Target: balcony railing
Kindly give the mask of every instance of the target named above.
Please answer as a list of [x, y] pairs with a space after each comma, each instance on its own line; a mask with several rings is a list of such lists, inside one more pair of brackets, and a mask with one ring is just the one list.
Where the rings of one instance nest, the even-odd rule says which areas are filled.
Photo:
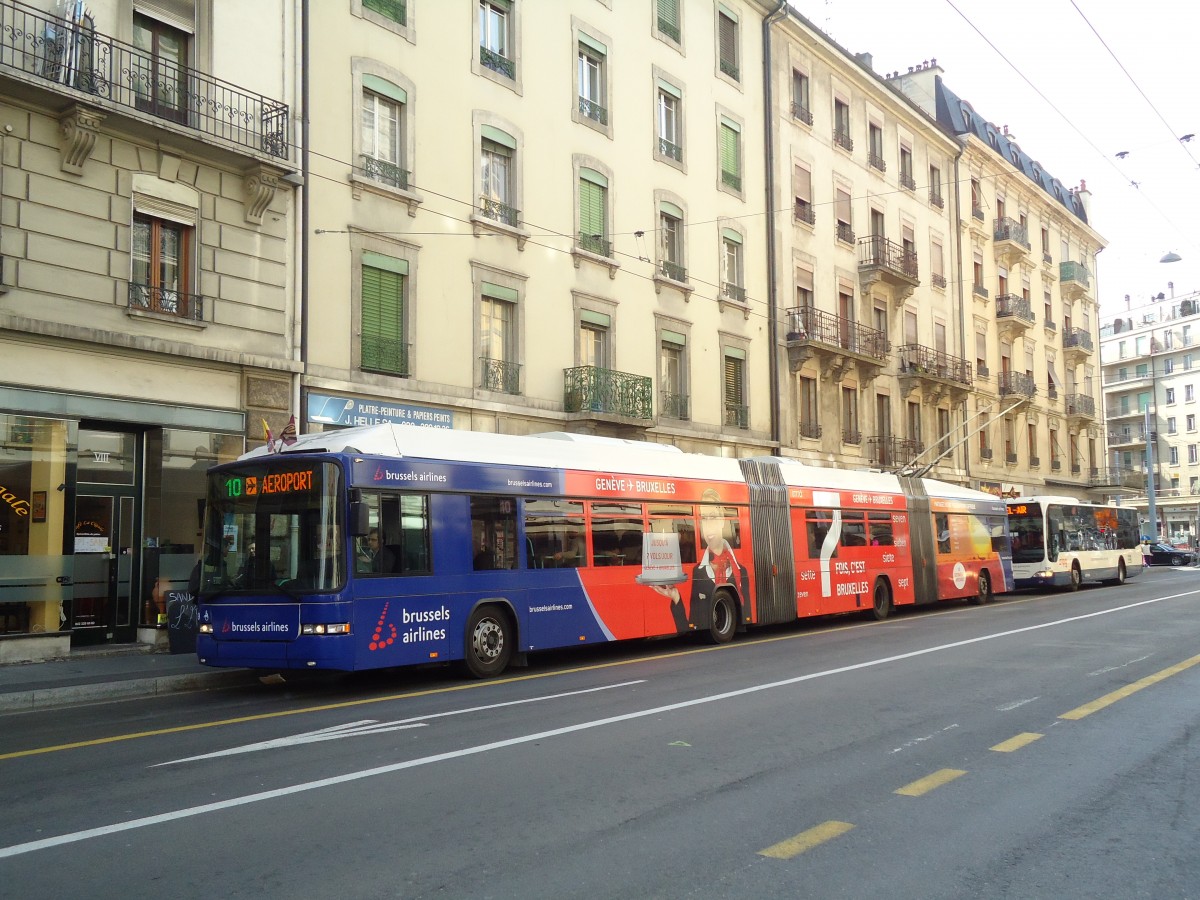
[[898, 347], [899, 371], [903, 374], [951, 381], [968, 386], [972, 384], [972, 364], [966, 360], [921, 344], [908, 344]]
[[689, 395], [663, 390], [660, 395], [660, 416], [677, 420], [686, 420], [690, 419], [689, 410]]
[[[1144, 470], [1126, 467], [1094, 468], [1089, 475], [1089, 486], [1116, 486], [1128, 489], [1140, 489], [1144, 487], [1146, 482], [1146, 474]], [[1160, 489], [1157, 493], [1162, 493]]]
[[806, 439], [817, 439], [821, 437], [822, 433], [822, 427], [818, 422], [807, 420], [802, 420], [799, 425], [799, 437]]
[[660, 155], [674, 160], [678, 162], [682, 162], [682, 147], [679, 145], [664, 138], [659, 138], [659, 149]]
[[361, 340], [361, 366], [363, 370], [376, 371], [406, 377], [409, 373], [409, 344], [399, 340], [364, 334]]
[[993, 236], [996, 242], [1011, 242], [1020, 246], [1027, 251], [1031, 249], [1028, 239], [1027, 227], [1018, 221], [1006, 216], [999, 218], [995, 221]]
[[812, 112], [805, 106], [794, 101], [791, 103], [791, 113], [793, 117], [811, 126], [813, 122]]
[[923, 442], [913, 439], [902, 439], [892, 435], [876, 435], [867, 438], [868, 458], [872, 465], [881, 468], [896, 468], [913, 462], [924, 450]]
[[362, 162], [361, 171], [366, 177], [383, 184], [403, 190], [409, 190], [409, 183], [410, 171], [402, 168], [392, 163], [363, 154], [361, 158]]
[[1014, 319], [1029, 324], [1033, 324], [1035, 320], [1035, 315], [1032, 310], [1030, 300], [1022, 296], [1013, 294], [1004, 294], [997, 296], [995, 303], [996, 319]]
[[868, 153], [868, 162], [870, 166], [882, 172], [886, 172], [886, 162], [882, 156], [873, 151]]
[[1028, 463], [1031, 468], [1035, 468], [1040, 467], [1040, 457], [1032, 455], [1029, 458], [1029, 463]]
[[916, 187], [916, 183], [915, 179], [911, 173], [903, 171], [899, 173], [898, 179], [901, 186], [902, 187], [910, 191], [915, 191]]
[[812, 205], [809, 201], [800, 199], [795, 199], [794, 216], [796, 221], [805, 223], [811, 225], [815, 225], [816, 219], [815, 211]]
[[947, 280], [945, 275], [935, 273], [930, 275], [931, 284], [935, 287], [945, 289], [947, 286]]
[[1018, 454], [1014, 452], [1006, 452], [1005, 456], [1005, 460], [1006, 464], [1015, 465], [1018, 461]]
[[854, 142], [848, 131], [836, 128], [833, 130], [833, 139], [836, 145], [847, 151], [853, 151], [854, 146]]
[[938, 209], [944, 209], [944, 199], [940, 192], [932, 190], [929, 193], [929, 204]]
[[723, 184], [737, 191], [742, 190], [742, 177], [740, 173], [728, 171], [722, 168], [721, 173], [721, 180]]
[[581, 233], [578, 234], [578, 244], [579, 248], [587, 252], [608, 258], [612, 255], [612, 242], [606, 239], [601, 235]]
[[850, 224], [839, 221], [837, 223], [837, 231], [836, 236], [838, 241], [848, 244], [853, 244], [855, 240], [855, 235]]
[[842, 429], [842, 442], [851, 445], [860, 445], [862, 442], [862, 436], [861, 432], [855, 429]]
[[678, 22], [671, 19], [660, 14], [657, 20], [658, 26], [658, 30], [673, 41], [679, 43], [681, 34]]
[[978, 296], [986, 300], [989, 296], [989, 290], [981, 284], [975, 283], [972, 286], [972, 291], [973, 295]]
[[990, 447], [983, 447], [979, 449], [980, 460], [989, 460], [993, 459], [994, 450]]
[[727, 402], [724, 407], [724, 425], [728, 427], [736, 427], [742, 429], [748, 429], [749, 419], [749, 407], [745, 405], [729, 403]]
[[735, 61], [722, 57], [720, 61], [720, 72], [735, 80], [739, 80], [740, 73], [739, 68]]
[[1064, 349], [1069, 349], [1073, 348], [1088, 352], [1093, 352], [1093, 341], [1092, 336], [1087, 329], [1080, 327], [1072, 327], [1070, 330], [1065, 332], [1063, 336], [1063, 345]]
[[510, 79], [515, 79], [515, 62], [499, 53], [481, 45], [480, 50], [480, 61], [481, 65]]
[[683, 283], [687, 282], [687, 269], [683, 266], [677, 263], [666, 260], [660, 260], [660, 272], [662, 276], [673, 281]]
[[604, 125], [607, 125], [607, 109], [598, 103], [587, 98], [581, 96], [578, 101], [579, 113], [587, 118]]
[[1062, 467], [1062, 462], [1061, 457], [1052, 457], [1050, 467], [1053, 472], [1061, 471]]
[[519, 227], [520, 221], [520, 210], [505, 204], [495, 199], [485, 196], [480, 198], [480, 214], [485, 217], [502, 223], [513, 228]]
[[1052, 320], [1044, 317], [1043, 325], [1046, 330], [1052, 332], [1057, 332], [1057, 324]]
[[484, 357], [480, 357], [481, 379], [480, 385], [482, 389], [512, 394], [520, 394], [520, 364]]
[[1073, 261], [1065, 261], [1060, 263], [1060, 282], [1076, 282], [1086, 288], [1089, 286], [1089, 274], [1087, 269], [1083, 264]]
[[1033, 397], [1037, 392], [1036, 383], [1033, 376], [1024, 372], [1006, 371], [998, 374], [998, 389], [1001, 396], [1023, 396], [1027, 398]]
[[130, 282], [128, 286], [128, 308], [132, 310], [153, 312], [193, 321], [203, 321], [204, 317], [202, 296], [164, 288], [154, 285]]
[[1080, 417], [1095, 418], [1096, 412], [1095, 399], [1088, 395], [1077, 393], [1073, 393], [1065, 395], [1067, 417]]
[[814, 342], [845, 350], [870, 356], [881, 361], [886, 360], [890, 347], [886, 334], [882, 331], [864, 326], [851, 320], [813, 307], [805, 306], [789, 308], [785, 314], [785, 335], [788, 342]]
[[564, 370], [564, 407], [567, 412], [597, 412], [637, 419], [648, 420], [653, 418], [653, 391], [651, 378], [592, 366], [581, 366]]
[[100, 101], [146, 114], [283, 160], [290, 156], [289, 106], [188, 67], [179, 65], [99, 32], [85, 24], [75, 24], [16, 2], [0, 2], [0, 67], [79, 93], [81, 101]]
[[985, 214], [983, 209], [974, 205], [971, 210], [973, 218], [983, 222], [985, 218]]
[[737, 302], [742, 303], [746, 302], [746, 291], [744, 287], [730, 282], [723, 282], [721, 289], [722, 295]]
[[363, 7], [378, 13], [402, 25], [406, 25], [407, 19], [406, 0], [363, 0]]
[[911, 251], [881, 235], [872, 235], [858, 240], [860, 267], [867, 266], [880, 267], [910, 279], [918, 279], [918, 261], [916, 251]]

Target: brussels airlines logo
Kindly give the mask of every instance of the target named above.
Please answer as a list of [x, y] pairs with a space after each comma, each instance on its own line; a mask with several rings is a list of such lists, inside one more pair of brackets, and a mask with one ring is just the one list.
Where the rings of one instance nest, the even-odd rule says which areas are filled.
[[384, 480], [386, 476], [384, 471], [381, 466], [376, 468], [373, 478], [374, 481], [380, 481]]
[[[373, 652], [384, 649], [395, 642], [398, 632], [395, 625], [386, 621], [390, 601], [384, 603], [384, 605], [380, 616], [369, 643], [369, 650]], [[385, 624], [390, 631], [390, 635], [384, 639], [383, 635]]]

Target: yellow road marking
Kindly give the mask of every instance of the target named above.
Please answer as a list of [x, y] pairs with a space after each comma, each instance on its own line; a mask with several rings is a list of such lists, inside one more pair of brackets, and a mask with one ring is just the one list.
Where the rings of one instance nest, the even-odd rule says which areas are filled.
[[1081, 719], [1141, 690], [1162, 681], [1171, 676], [1186, 670], [1200, 663], [1200, 654], [1168, 668], [1139, 680], [1095, 700], [1060, 715], [1060, 719], [1076, 720]]
[[967, 774], [965, 770], [949, 769], [943, 769], [894, 791], [897, 794], [914, 797], [919, 797], [947, 783]]
[[1044, 736], [1036, 733], [1021, 733], [990, 748], [991, 750], [999, 752], [1011, 752], [1020, 749]]
[[831, 820], [809, 829], [763, 850], [759, 851], [759, 855], [779, 859], [789, 859], [852, 830], [855, 826], [849, 823]]

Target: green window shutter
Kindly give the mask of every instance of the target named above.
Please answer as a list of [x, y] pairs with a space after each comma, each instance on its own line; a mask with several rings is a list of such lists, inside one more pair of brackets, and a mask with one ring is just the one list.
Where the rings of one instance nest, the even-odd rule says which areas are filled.
[[738, 406], [743, 404], [743, 392], [742, 375], [744, 360], [736, 356], [729, 355], [729, 348], [727, 348], [724, 360], [724, 397], [726, 404]]
[[374, 93], [386, 97], [400, 104], [408, 103], [407, 92], [402, 88], [380, 77], [368, 73], [362, 76], [362, 87]]
[[679, 11], [679, 0], [657, 0], [657, 15], [660, 21], [667, 24], [673, 25], [677, 30], [680, 24]]
[[404, 276], [396, 272], [364, 265], [362, 269], [361, 310], [362, 325], [361, 368], [407, 375], [407, 348], [404, 342]]
[[588, 236], [597, 235], [603, 238], [606, 234], [605, 224], [606, 218], [605, 211], [605, 189], [591, 181], [581, 178], [580, 183], [580, 233]]
[[686, 339], [684, 334], [664, 329], [661, 333], [661, 337], [664, 342], [672, 343], [684, 347]]
[[720, 164], [723, 171], [733, 175], [740, 174], [740, 166], [738, 140], [738, 133], [727, 124], [722, 123], [720, 127]]

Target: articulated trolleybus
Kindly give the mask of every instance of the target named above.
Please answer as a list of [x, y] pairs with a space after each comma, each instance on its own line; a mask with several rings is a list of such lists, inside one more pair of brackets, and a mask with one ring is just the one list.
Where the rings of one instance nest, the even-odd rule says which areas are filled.
[[261, 449], [210, 470], [201, 565], [199, 659], [203, 664], [284, 671], [291, 669], [355, 670], [458, 660], [478, 678], [496, 675], [531, 651], [620, 640], [694, 633], [725, 643], [741, 628], [859, 610], [884, 618], [896, 607], [967, 597], [982, 603], [1013, 586], [1004, 503], [995, 496], [927, 479], [817, 468], [774, 457], [736, 460], [685, 453], [664, 445], [563, 434], [510, 436], [377, 424], [303, 436], [274, 454]]
[[1009, 500], [1007, 510], [1016, 587], [1056, 587], [1077, 590], [1085, 580], [1119, 584], [1141, 573], [1143, 565], [1137, 511], [1131, 508], [1087, 504], [1069, 496], [1027, 496]]

